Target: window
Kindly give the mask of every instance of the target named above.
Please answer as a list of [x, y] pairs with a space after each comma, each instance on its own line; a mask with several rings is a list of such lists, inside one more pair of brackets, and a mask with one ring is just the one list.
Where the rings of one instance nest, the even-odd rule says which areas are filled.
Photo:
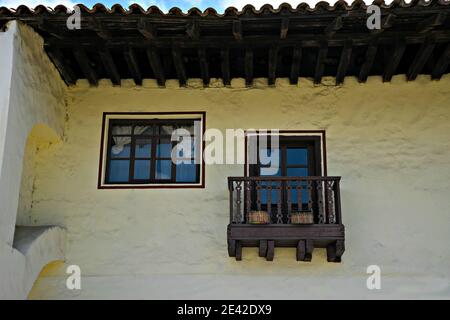
[[187, 187], [203, 186], [203, 174], [201, 133], [203, 129], [204, 114], [163, 114], [159, 116], [155, 114], [147, 114], [138, 116], [128, 115], [106, 115], [104, 121], [104, 129], [102, 162], [104, 169], [100, 181], [99, 187], [166, 187], [170, 186]]
[[[256, 136], [252, 136], [248, 137], [248, 142], [252, 141], [256, 144], [258, 152], [257, 160], [257, 164], [248, 164], [248, 173], [250, 177], [269, 177], [273, 178], [292, 177], [321, 176], [326, 169], [323, 165], [325, 162], [324, 133], [320, 132], [316, 133], [312, 132], [307, 135], [297, 135], [296, 132], [280, 131], [278, 138], [279, 150], [271, 150], [270, 146], [272, 137], [268, 136], [268, 146], [263, 148], [259, 145], [259, 139], [253, 140]], [[281, 212], [286, 219], [288, 212], [288, 206], [295, 211], [307, 211], [311, 202], [316, 203], [316, 193], [314, 189], [309, 189], [306, 181], [290, 182], [288, 189], [285, 181], [281, 186], [281, 192], [274, 188], [275, 184], [270, 183], [271, 188], [267, 188], [269, 183], [261, 180], [259, 192], [254, 185], [252, 192], [252, 203], [256, 205], [259, 201], [262, 210], [267, 210], [268, 203], [271, 203], [271, 212], [276, 212], [278, 203], [281, 203]], [[270, 155], [271, 151], [278, 152], [279, 161], [277, 170], [267, 170], [271, 164], [261, 164], [260, 153]]]

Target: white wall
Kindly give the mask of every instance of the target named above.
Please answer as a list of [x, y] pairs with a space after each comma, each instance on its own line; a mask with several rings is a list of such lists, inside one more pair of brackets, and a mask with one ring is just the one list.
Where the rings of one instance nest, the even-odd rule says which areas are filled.
[[[37, 275], [35, 271], [43, 267], [42, 257], [51, 256], [52, 249], [47, 252], [41, 248], [41, 257], [32, 250], [29, 255], [21, 253], [13, 248], [14, 234], [19, 203], [19, 197], [25, 148], [28, 137], [33, 128], [41, 141], [56, 141], [61, 139], [63, 133], [65, 116], [65, 96], [66, 88], [57, 71], [51, 63], [43, 50], [43, 40], [28, 27], [11, 21], [6, 32], [0, 34], [0, 41], [2, 48], [2, 54], [0, 58], [0, 67], [2, 71], [0, 75], [0, 202], [0, 266], [0, 297], [15, 298], [25, 298], [34, 280], [29, 274]], [[33, 179], [30, 175], [24, 179]], [[33, 170], [28, 171], [31, 175]]]
[[[383, 83], [380, 77], [370, 77], [367, 84], [359, 84], [356, 79], [346, 78], [345, 85], [336, 87], [331, 79], [324, 79], [324, 85], [314, 86], [311, 81], [301, 79], [298, 86], [289, 86], [287, 79], [279, 79], [275, 88], [267, 87], [265, 79], [256, 81], [256, 88], [246, 89], [243, 79], [233, 79], [232, 88], [222, 88], [219, 81], [213, 80], [213, 88], [203, 88], [201, 81], [189, 81], [189, 88], [179, 88], [176, 82], [169, 80], [165, 89], [157, 88], [153, 81], [145, 81], [143, 87], [128, 86], [114, 87], [107, 83], [93, 89], [81, 83], [69, 91], [68, 118], [65, 143], [38, 154], [37, 175], [31, 217], [39, 224], [54, 222], [66, 226], [68, 233], [67, 264], [78, 264], [82, 272], [82, 290], [73, 292], [66, 290], [63, 264], [38, 280], [30, 296], [34, 298], [360, 298], [368, 297], [379, 298], [449, 298], [450, 243], [450, 75], [433, 82], [426, 75], [408, 83], [403, 75], [395, 77], [391, 83]], [[341, 186], [343, 221], [346, 226], [346, 250], [341, 264], [327, 263], [324, 250], [314, 250], [312, 263], [296, 262], [294, 249], [275, 249], [275, 259], [271, 263], [257, 256], [257, 248], [244, 248], [241, 263], [227, 256], [226, 229], [228, 219], [227, 176], [243, 175], [242, 165], [212, 165], [206, 167], [206, 189], [97, 190], [102, 112], [119, 112], [206, 111], [206, 128], [271, 128], [305, 130], [325, 129], [327, 134], [328, 174], [342, 176]], [[366, 287], [366, 267], [372, 264], [380, 265], [382, 272], [382, 291], [369, 291]]]

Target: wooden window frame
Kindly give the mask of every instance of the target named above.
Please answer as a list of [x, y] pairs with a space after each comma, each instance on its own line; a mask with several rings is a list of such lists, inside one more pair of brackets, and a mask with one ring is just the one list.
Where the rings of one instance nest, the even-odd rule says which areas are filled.
[[[326, 134], [325, 130], [279, 130], [277, 134], [281, 138], [287, 140], [291, 139], [294, 141], [299, 141], [312, 142], [316, 145], [314, 149], [315, 153], [315, 159], [318, 159], [319, 161], [316, 160], [314, 170], [317, 176], [327, 176], [327, 161], [326, 138]], [[267, 135], [270, 137], [276, 134], [269, 132], [261, 132], [257, 130], [252, 132], [246, 131], [245, 134], [245, 157], [244, 176], [247, 177], [250, 175], [250, 166], [248, 162], [249, 157], [248, 152], [248, 139], [249, 135], [254, 135], [258, 136], [263, 135]]]
[[[100, 155], [98, 185], [98, 189], [136, 189], [157, 188], [161, 189], [166, 188], [205, 188], [205, 164], [203, 158], [203, 154], [205, 145], [203, 140], [200, 136], [200, 145], [199, 156], [200, 162], [197, 166], [197, 182], [176, 182], [176, 175], [171, 175], [171, 179], [155, 179], [156, 160], [172, 160], [156, 156], [156, 145], [154, 142], [162, 138], [169, 138], [170, 140], [171, 135], [160, 135], [153, 131], [151, 135], [134, 136], [134, 126], [145, 124], [157, 125], [159, 123], [169, 123], [180, 124], [184, 122], [200, 121], [201, 126], [200, 130], [202, 135], [205, 133], [206, 116], [206, 112], [141, 112], [137, 113], [115, 112], [103, 112]], [[131, 137], [130, 156], [126, 159], [130, 161], [129, 170], [129, 180], [126, 182], [109, 182], [109, 163], [111, 159], [110, 151], [111, 147], [110, 143], [112, 139], [112, 126], [120, 123], [132, 126], [132, 131], [130, 135], [124, 135]], [[134, 150], [135, 141], [140, 138], [150, 138], [152, 142], [151, 146], [152, 150], [150, 156], [147, 160], [151, 161], [151, 175], [149, 179], [134, 179], [134, 166], [135, 160], [142, 160], [136, 157]], [[172, 172], [176, 169], [176, 165], [172, 162]], [[177, 142], [171, 142], [172, 146]]]

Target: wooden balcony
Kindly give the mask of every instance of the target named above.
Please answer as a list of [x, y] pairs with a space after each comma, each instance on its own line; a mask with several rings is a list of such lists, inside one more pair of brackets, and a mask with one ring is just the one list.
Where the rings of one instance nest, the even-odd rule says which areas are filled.
[[[230, 206], [230, 220], [227, 237], [229, 257], [235, 257], [237, 261], [242, 259], [242, 247], [259, 247], [259, 256], [264, 257], [269, 261], [274, 260], [274, 247], [293, 247], [297, 249], [297, 261], [311, 261], [314, 248], [326, 248], [328, 262], [340, 262], [345, 249], [344, 244], [345, 235], [342, 220], [339, 183], [341, 177], [229, 177], [228, 182]], [[255, 211], [267, 217], [266, 223], [257, 224], [249, 218]], [[307, 223], [301, 223], [295, 218], [300, 215], [307, 215], [311, 220]]]

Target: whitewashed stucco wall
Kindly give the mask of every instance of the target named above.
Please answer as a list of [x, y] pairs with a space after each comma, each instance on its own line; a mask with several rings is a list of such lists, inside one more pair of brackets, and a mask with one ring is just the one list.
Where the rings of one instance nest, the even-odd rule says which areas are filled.
[[[13, 244], [18, 208], [30, 208], [29, 204], [22, 203], [19, 207], [19, 195], [21, 186], [25, 148], [30, 132], [34, 131], [37, 138], [43, 141], [58, 141], [62, 137], [65, 119], [65, 99], [66, 87], [55, 68], [43, 50], [43, 40], [28, 27], [16, 22], [11, 22], [6, 32], [0, 32], [0, 42], [2, 49], [0, 60], [0, 121], [0, 254], [0, 298], [25, 298], [38, 273], [50, 258], [61, 258], [62, 236], [57, 229], [43, 233], [38, 243], [33, 243], [27, 253], [19, 252], [13, 248]], [[24, 180], [28, 181], [34, 179], [33, 165], [27, 165], [24, 174]], [[54, 246], [47, 247], [39, 247], [54, 233], [55, 242], [50, 241]], [[22, 197], [22, 201], [32, 202], [29, 189], [28, 196]], [[53, 254], [56, 247], [58, 254]]]
[[[68, 229], [67, 264], [80, 265], [82, 272], [82, 291], [68, 291], [65, 286], [65, 265], [59, 265], [38, 280], [30, 296], [34, 298], [368, 298], [449, 298], [450, 236], [450, 76], [446, 75], [440, 82], [420, 76], [415, 82], [406, 82], [403, 75], [395, 77], [391, 83], [383, 83], [379, 77], [371, 77], [365, 85], [347, 77], [344, 86], [336, 87], [329, 78], [319, 87], [304, 79], [296, 86], [290, 86], [285, 79], [278, 80], [276, 88], [268, 88], [263, 80], [257, 80], [255, 88], [247, 89], [242, 79], [233, 80], [232, 88], [222, 88], [219, 81], [213, 80], [213, 88], [203, 88], [200, 81], [191, 81], [188, 88], [178, 88], [177, 82], [169, 81], [165, 89], [158, 89], [153, 81], [144, 81], [144, 87], [138, 88], [127, 82], [118, 88], [102, 82], [98, 88], [89, 88], [83, 81], [69, 91], [66, 143], [56, 145], [38, 154], [37, 173], [31, 218], [38, 224], [59, 223]], [[342, 176], [342, 199], [343, 221], [346, 226], [346, 250], [341, 264], [327, 263], [324, 250], [315, 250], [312, 263], [296, 262], [294, 249], [276, 249], [273, 263], [258, 257], [256, 248], [244, 249], [241, 263], [227, 256], [226, 229], [228, 214], [227, 176], [244, 174], [242, 166], [224, 165], [206, 166], [206, 189], [97, 190], [97, 182], [102, 112], [206, 111], [207, 128], [238, 128], [325, 129], [327, 133], [328, 174]], [[381, 291], [369, 291], [366, 287], [366, 267], [372, 264], [380, 265], [383, 274]]]

